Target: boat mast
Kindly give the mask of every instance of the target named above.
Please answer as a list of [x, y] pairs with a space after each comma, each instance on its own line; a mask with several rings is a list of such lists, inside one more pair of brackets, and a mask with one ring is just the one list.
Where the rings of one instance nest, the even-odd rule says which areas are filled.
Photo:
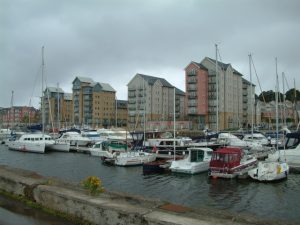
[[174, 148], [174, 162], [176, 159], [176, 139], [175, 141], [176, 135], [176, 114], [175, 110], [176, 96], [175, 85], [174, 88], [174, 98], [173, 107], [173, 111], [174, 115], [173, 116], [173, 121], [174, 119], [173, 123], [174, 141], [173, 140]]
[[115, 94], [115, 126], [117, 129], [117, 97]]
[[218, 134], [219, 130], [219, 89], [218, 72], [218, 59], [217, 55], [218, 51], [218, 46], [219, 45], [215, 44], [216, 52], [216, 63], [215, 67], [216, 71], [216, 131]]
[[11, 110], [10, 108], [9, 112], [8, 126], [7, 127], [9, 128], [10, 119], [11, 121], [11, 127], [13, 130], [15, 118], [14, 107], [14, 101], [13, 103], [14, 99], [14, 92], [12, 89], [11, 102]]
[[251, 57], [252, 59], [251, 53], [247, 56], [249, 56], [249, 64], [250, 80], [250, 97], [251, 113], [251, 138], [253, 142], [253, 124], [254, 126], [253, 122], [254, 124], [253, 119], [253, 98], [252, 94], [253, 96], [252, 89], [253, 87], [252, 82], [252, 78], [251, 63]]
[[144, 127], [143, 132], [143, 137], [144, 141], [143, 146], [145, 146], [145, 143], [146, 139], [145, 141], [146, 126], [146, 117], [145, 119], [146, 111], [145, 113], [146, 107], [146, 103], [145, 88], [145, 77], [143, 80], [143, 112], [144, 110], [143, 115], [143, 123]]
[[283, 105], [284, 103], [283, 108], [283, 127], [286, 127], [286, 110], [285, 95], [285, 82], [284, 78], [285, 76], [284, 72], [282, 72], [282, 76], [283, 90]]
[[59, 131], [60, 129], [60, 98], [59, 87], [59, 83], [57, 83], [57, 105], [58, 103], [57, 112], [57, 127]]
[[44, 88], [44, 83], [43, 85], [44, 79], [44, 46], [42, 46], [42, 96], [41, 100], [42, 114], [42, 131], [44, 135], [45, 128], [44, 130], [45, 119], [44, 115], [45, 111], [44, 106], [44, 98], [43, 100], [44, 94], [43, 96]]
[[278, 152], [278, 80], [277, 65], [277, 57], [275, 58], [276, 68], [276, 83], [275, 98], [275, 111], [276, 109], [275, 113], [276, 111], [275, 117], [276, 115], [276, 149]]

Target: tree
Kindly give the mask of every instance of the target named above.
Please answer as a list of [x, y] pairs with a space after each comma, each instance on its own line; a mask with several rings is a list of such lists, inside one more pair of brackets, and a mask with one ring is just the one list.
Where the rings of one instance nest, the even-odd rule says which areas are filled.
[[296, 101], [295, 100], [295, 98], [298, 102], [300, 99], [300, 94], [299, 90], [296, 89], [296, 99], [295, 96], [295, 89], [293, 88], [289, 90], [286, 92], [286, 100], [288, 100], [292, 102]]
[[[264, 101], [263, 96], [264, 96], [266, 103], [273, 101], [275, 101], [275, 92], [272, 90], [268, 90], [270, 91], [264, 91], [259, 95], [259, 99], [260, 101]], [[279, 92], [278, 101], [281, 102], [283, 101], [283, 94]]]

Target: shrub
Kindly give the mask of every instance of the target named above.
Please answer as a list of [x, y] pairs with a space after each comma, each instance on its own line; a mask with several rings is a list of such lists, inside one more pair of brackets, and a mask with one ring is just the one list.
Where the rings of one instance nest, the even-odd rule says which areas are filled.
[[96, 195], [103, 192], [104, 190], [101, 180], [98, 177], [94, 176], [90, 176], [83, 180], [82, 182], [82, 186], [86, 189], [88, 190], [91, 195]]

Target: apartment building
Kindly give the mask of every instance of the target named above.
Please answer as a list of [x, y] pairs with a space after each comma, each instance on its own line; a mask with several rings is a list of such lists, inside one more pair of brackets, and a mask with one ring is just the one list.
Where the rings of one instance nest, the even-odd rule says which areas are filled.
[[[227, 64], [217, 61], [217, 74], [216, 71], [216, 60], [206, 57], [200, 63], [192, 62], [185, 68], [186, 86], [187, 114], [193, 122], [193, 127], [198, 129], [209, 128], [215, 130], [219, 129], [220, 130], [241, 127], [244, 116], [249, 119], [248, 107], [246, 111], [242, 111], [245, 109], [244, 104], [250, 104], [248, 89], [250, 90], [245, 82], [244, 87], [243, 85], [243, 75], [233, 68], [231, 64]], [[253, 95], [255, 94], [253, 85]], [[246, 88], [244, 92], [242, 87]]]
[[127, 126], [128, 110], [128, 101], [124, 100], [117, 100], [116, 115], [116, 119], [117, 123], [116, 126], [119, 127], [125, 127]]
[[70, 126], [73, 122], [73, 107], [72, 94], [70, 93], [65, 93], [62, 88], [56, 87], [46, 87], [46, 88], [44, 92], [44, 111], [45, 125], [47, 129], [52, 128], [52, 126], [54, 126], [53, 128], [58, 128]]
[[[147, 122], [148, 121], [169, 121], [173, 120], [174, 116], [174, 86], [164, 79], [157, 77], [141, 74], [136, 74], [131, 80], [128, 84], [128, 124], [131, 129], [142, 129]], [[182, 91], [175, 89], [175, 107], [177, 103], [177, 107], [175, 109], [175, 113], [178, 117], [182, 117], [184, 114], [184, 97]]]
[[[260, 113], [259, 103], [255, 100], [254, 95], [255, 97], [255, 86], [256, 85], [252, 84], [252, 91], [251, 88], [251, 83], [245, 79], [243, 77], [242, 80], [242, 89], [243, 87], [242, 93], [243, 93], [242, 97], [243, 101], [242, 123], [243, 127], [249, 127], [252, 123], [252, 117], [253, 119], [253, 123], [256, 124], [255, 121], [256, 121], [260, 120], [256, 114], [259, 113]], [[253, 97], [251, 100], [251, 92]], [[251, 104], [253, 105], [251, 108]]]
[[77, 125], [89, 125], [93, 127], [107, 127], [111, 126], [115, 124], [115, 104], [116, 99], [115, 94], [116, 92], [109, 84], [105, 83], [94, 82], [92, 79], [85, 77], [76, 77], [72, 83], [73, 85], [72, 89], [73, 91], [73, 99], [74, 123]]
[[[208, 125], [209, 120], [208, 119], [208, 97], [212, 98], [214, 97], [213, 93], [215, 92], [215, 86], [210, 85], [210, 88], [208, 88], [209, 83], [212, 79], [209, 80], [208, 74], [208, 70], [205, 66], [200, 63], [192, 62], [185, 68], [186, 98], [186, 109], [188, 117], [191, 122], [194, 129], [204, 129], [205, 126]], [[210, 114], [214, 114], [216, 110], [210, 109]]]
[[2, 127], [13, 127], [18, 126], [27, 125], [30, 123], [35, 123], [39, 122], [39, 110], [35, 109], [34, 107], [24, 106], [13, 106], [15, 107], [3, 108], [1, 109], [0, 114], [1, 115], [0, 122]]

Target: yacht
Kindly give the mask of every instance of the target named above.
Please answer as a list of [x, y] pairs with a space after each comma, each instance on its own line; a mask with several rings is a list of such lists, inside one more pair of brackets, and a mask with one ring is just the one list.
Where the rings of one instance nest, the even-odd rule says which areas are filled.
[[13, 141], [11, 141], [7, 142], [8, 148], [12, 150], [22, 151], [26, 152], [45, 153], [45, 148], [50, 148], [54, 145], [55, 141], [53, 140], [51, 136], [41, 133], [31, 133], [29, 134], [24, 134], [19, 137], [20, 138]]
[[61, 143], [59, 144], [68, 143], [71, 145], [69, 146], [88, 146], [92, 144], [93, 142], [92, 140], [87, 137], [84, 137], [80, 134], [76, 132], [64, 132], [57, 140], [56, 138], [56, 143]]
[[248, 175], [254, 180], [258, 181], [267, 182], [276, 181], [286, 179], [289, 173], [289, 167], [287, 163], [286, 162], [270, 161], [260, 161], [257, 166], [249, 171], [248, 170]]
[[286, 136], [286, 140], [284, 148], [277, 151], [273, 153], [268, 155], [268, 158], [273, 161], [278, 161], [278, 159], [283, 162], [289, 163], [288, 164], [291, 169], [295, 169], [299, 170], [300, 168], [300, 132], [294, 132], [292, 133], [287, 133]]

